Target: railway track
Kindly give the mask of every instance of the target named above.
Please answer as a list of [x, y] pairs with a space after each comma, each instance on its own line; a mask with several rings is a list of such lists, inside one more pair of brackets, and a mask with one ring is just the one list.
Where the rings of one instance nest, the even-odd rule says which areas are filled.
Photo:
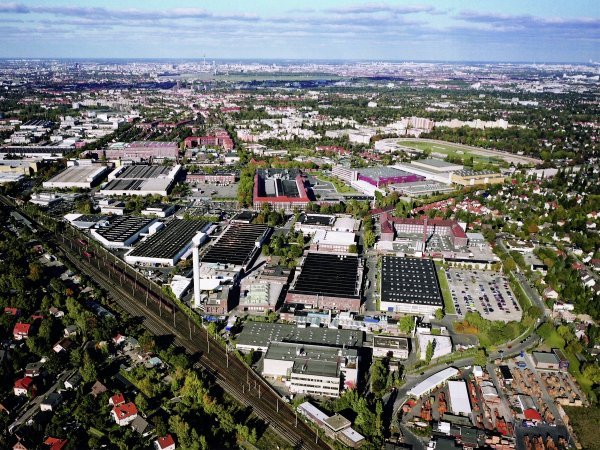
[[[233, 398], [243, 405], [251, 407], [254, 414], [266, 423], [281, 437], [296, 449], [321, 450], [330, 446], [302, 421], [268, 384], [234, 355], [229, 356], [226, 349], [216, 341], [202, 328], [195, 326], [188, 317], [166, 298], [155, 283], [139, 275], [135, 270], [100, 247], [93, 247], [91, 257], [82, 256], [84, 251], [91, 253], [78, 242], [83, 236], [73, 230], [68, 233], [53, 233], [47, 230], [43, 232], [39, 222], [27, 217], [40, 228], [40, 237], [56, 246], [70, 262], [107, 292], [114, 301], [125, 311], [135, 317], [143, 317], [143, 326], [155, 335], [174, 335], [175, 344], [184, 347], [195, 359], [195, 367], [202, 368], [213, 376], [218, 384]], [[0, 202], [9, 207], [14, 207], [6, 198], [0, 196]]]

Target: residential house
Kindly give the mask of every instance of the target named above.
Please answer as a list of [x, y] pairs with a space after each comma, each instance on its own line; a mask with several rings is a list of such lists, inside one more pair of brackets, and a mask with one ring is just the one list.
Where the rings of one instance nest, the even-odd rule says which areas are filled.
[[124, 394], [120, 393], [118, 393], [110, 397], [109, 401], [109, 405], [112, 406], [118, 406], [124, 404], [125, 402]]
[[116, 423], [120, 426], [124, 426], [128, 425], [138, 416], [138, 412], [137, 408], [135, 404], [130, 402], [131, 403], [126, 403], [113, 407], [111, 413]]
[[15, 324], [14, 328], [13, 329], [13, 336], [15, 340], [21, 340], [26, 339], [29, 337], [31, 329], [31, 324], [18, 322], [20, 323]]
[[69, 442], [68, 439], [61, 439], [53, 437], [49, 437], [44, 441], [44, 445], [48, 447], [49, 449], [50, 450], [62, 450], [66, 445]]
[[160, 437], [153, 442], [153, 443], [155, 450], [175, 450], [176, 446], [175, 442], [173, 438], [170, 434], [168, 434], [165, 436]]
[[104, 393], [107, 392], [107, 388], [100, 381], [96, 381], [92, 387], [90, 392], [95, 398]]
[[151, 425], [143, 418], [141, 416], [137, 416], [131, 423], [132, 430], [144, 437], [148, 436], [152, 433], [153, 429]]
[[82, 378], [82, 377], [79, 372], [75, 372], [75, 373], [65, 380], [64, 384], [65, 388], [70, 390], [75, 389], [81, 384]]
[[26, 396], [30, 394], [34, 395], [35, 387], [32, 377], [26, 377], [16, 380], [14, 386], [13, 391], [14, 389], [14, 395], [19, 396]]
[[77, 332], [77, 327], [74, 325], [70, 325], [64, 328], [64, 335], [65, 337], [69, 337], [76, 336]]
[[40, 403], [40, 411], [52, 411], [59, 405], [62, 400], [62, 396], [58, 393], [52, 392], [45, 397]]
[[67, 337], [64, 337], [58, 342], [53, 346], [53, 351], [56, 353], [67, 352], [73, 345], [74, 344], [72, 340]]

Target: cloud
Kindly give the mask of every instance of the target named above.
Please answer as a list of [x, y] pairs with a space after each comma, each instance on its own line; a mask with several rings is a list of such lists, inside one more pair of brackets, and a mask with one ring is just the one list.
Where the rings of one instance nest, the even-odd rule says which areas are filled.
[[571, 30], [577, 29], [581, 30], [596, 31], [600, 31], [600, 18], [590, 17], [576, 17], [572, 18], [552, 17], [539, 17], [528, 15], [516, 15], [496, 13], [482, 13], [470, 11], [463, 11], [455, 16], [456, 19], [474, 24], [485, 25], [494, 28], [517, 29], [515, 28], [526, 29], [551, 30], [559, 31], [568, 29]]
[[430, 13], [437, 11], [435, 7], [428, 5], [419, 5], [397, 6], [380, 3], [369, 3], [371, 4], [356, 5], [344, 7], [330, 8], [323, 10], [328, 13], [341, 14], [365, 14], [388, 13], [399, 15], [421, 13], [425, 12]]

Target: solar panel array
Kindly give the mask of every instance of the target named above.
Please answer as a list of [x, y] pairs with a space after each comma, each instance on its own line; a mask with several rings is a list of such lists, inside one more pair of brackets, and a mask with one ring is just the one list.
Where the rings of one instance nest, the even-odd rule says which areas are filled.
[[98, 228], [95, 232], [108, 241], [115, 242], [124, 242], [144, 228], [150, 224], [154, 219], [150, 218], [130, 216], [119, 216], [111, 222], [109, 226]]
[[359, 258], [355, 256], [340, 255], [309, 252], [305, 259], [298, 277], [292, 291], [296, 293], [314, 295], [322, 295], [338, 297], [358, 298], [357, 292], [357, 287], [360, 283], [359, 276]]
[[197, 220], [173, 220], [167, 224], [164, 228], [148, 238], [134, 249], [129, 256], [168, 259], [172, 259], [186, 246], [190, 243], [192, 239], [204, 226], [205, 222]]
[[442, 306], [443, 302], [438, 282], [436, 270], [433, 261], [424, 259], [408, 258], [388, 256], [382, 257], [381, 282], [381, 301], [431, 305], [437, 305]]
[[203, 262], [240, 265], [246, 265], [252, 256], [256, 248], [255, 242], [265, 235], [269, 229], [268, 225], [260, 224], [231, 224], [219, 238], [202, 257]]

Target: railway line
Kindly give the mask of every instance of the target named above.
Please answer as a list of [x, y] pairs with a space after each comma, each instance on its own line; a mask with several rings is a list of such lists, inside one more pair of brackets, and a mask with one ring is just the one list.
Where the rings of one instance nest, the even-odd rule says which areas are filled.
[[[184, 313], [164, 295], [157, 284], [140, 275], [132, 268], [99, 246], [83, 245], [79, 241], [86, 238], [74, 229], [62, 233], [49, 231], [38, 222], [27, 217], [38, 226], [40, 238], [55, 245], [72, 264], [107, 292], [110, 297], [125, 311], [135, 317], [143, 317], [143, 326], [155, 335], [174, 335], [175, 344], [184, 347], [194, 358], [194, 366], [203, 369], [212, 375], [217, 383], [233, 398], [245, 406], [250, 406], [254, 414], [266, 423], [281, 437], [295, 448], [312, 450], [329, 448], [328, 444], [320, 438], [318, 434], [305, 424], [266, 382], [234, 355], [228, 355], [227, 350], [201, 327], [196, 327]], [[15, 207], [5, 198], [0, 196], [0, 203], [10, 207]]]

